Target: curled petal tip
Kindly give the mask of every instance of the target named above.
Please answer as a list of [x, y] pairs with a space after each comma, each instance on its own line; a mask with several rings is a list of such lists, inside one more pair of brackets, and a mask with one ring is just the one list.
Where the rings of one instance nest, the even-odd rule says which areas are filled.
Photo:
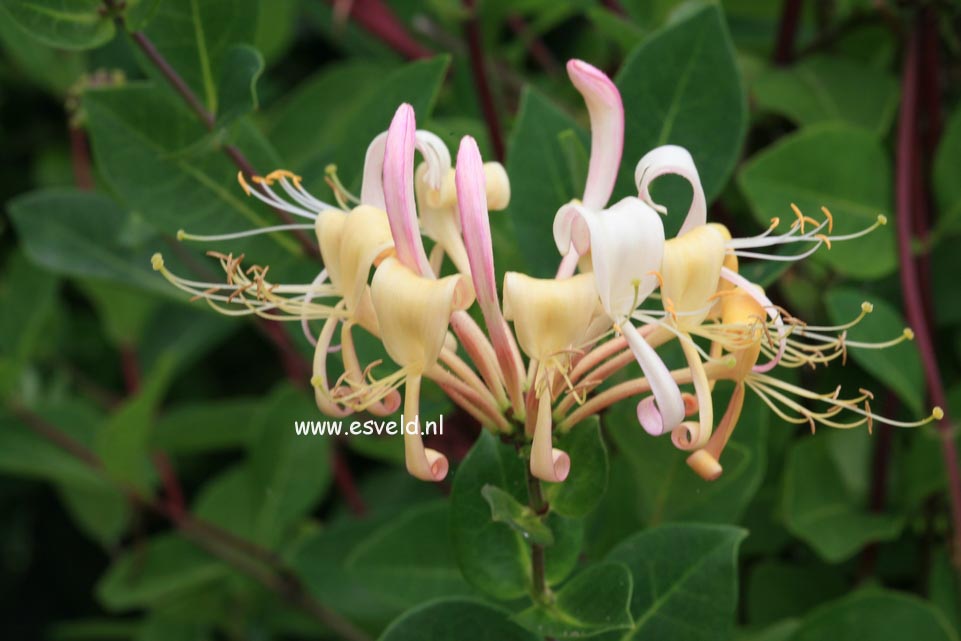
[[423, 453], [423, 459], [420, 460], [408, 458], [407, 465], [408, 472], [414, 477], [424, 481], [435, 482], [441, 481], [446, 477], [449, 470], [449, 464], [448, 459], [444, 455], [437, 451], [429, 448], [424, 448]]
[[566, 452], [552, 447], [550, 461], [539, 461], [531, 460], [531, 473], [537, 478], [543, 481], [555, 483], [564, 482], [569, 475], [571, 468], [571, 461], [569, 456]]
[[709, 481], [713, 481], [720, 477], [723, 471], [722, 467], [717, 459], [704, 449], [700, 449], [692, 453], [687, 459], [687, 464], [703, 479]]

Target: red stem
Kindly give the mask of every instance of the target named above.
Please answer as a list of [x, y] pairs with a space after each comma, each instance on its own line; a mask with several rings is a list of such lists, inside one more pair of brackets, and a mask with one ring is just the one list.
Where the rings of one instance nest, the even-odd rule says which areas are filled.
[[130, 396], [135, 395], [139, 390], [141, 386], [141, 375], [138, 355], [135, 347], [129, 344], [121, 345], [120, 351], [122, 371], [126, 393]]
[[541, 39], [531, 32], [525, 20], [519, 14], [511, 14], [507, 20], [509, 27], [525, 44], [530, 55], [544, 71], [550, 75], [558, 75], [562, 68], [550, 50]]
[[413, 38], [393, 11], [381, 0], [327, 0], [330, 4], [334, 5], [336, 13], [339, 5], [346, 4], [349, 8], [348, 15], [356, 21], [360, 26], [406, 58], [412, 60], [431, 57], [434, 52], [422, 45]]
[[778, 65], [784, 66], [788, 65], [793, 61], [795, 44], [800, 19], [803, 0], [785, 0], [783, 4], [776, 44], [773, 59]]
[[941, 436], [942, 454], [947, 475], [953, 534], [954, 563], [961, 572], [961, 474], [946, 399], [931, 332], [925, 316], [917, 266], [912, 251], [912, 224], [916, 202], [914, 183], [917, 179], [915, 146], [919, 143], [917, 129], [919, 86], [920, 46], [918, 29], [911, 29], [906, 46], [902, 79], [902, 98], [897, 137], [897, 173], [896, 178], [897, 234], [902, 292], [908, 321], [914, 330], [927, 384], [933, 403], [943, 409], [944, 415], [938, 426]]
[[163, 484], [166, 500], [166, 510], [172, 521], [179, 522], [186, 516], [186, 505], [181, 485], [170, 459], [165, 452], [157, 450], [152, 456], [152, 460]]
[[83, 191], [90, 191], [95, 187], [91, 167], [91, 162], [87, 138], [83, 129], [72, 124], [68, 127], [70, 143], [72, 168], [76, 187]]
[[505, 146], [497, 109], [491, 89], [485, 63], [482, 36], [480, 29], [480, 23], [476, 10], [476, 0], [463, 0], [465, 7], [470, 14], [464, 25], [465, 35], [468, 45], [470, 64], [476, 90], [480, 99], [482, 111], [495, 157], [499, 162], [503, 162], [505, 158]]

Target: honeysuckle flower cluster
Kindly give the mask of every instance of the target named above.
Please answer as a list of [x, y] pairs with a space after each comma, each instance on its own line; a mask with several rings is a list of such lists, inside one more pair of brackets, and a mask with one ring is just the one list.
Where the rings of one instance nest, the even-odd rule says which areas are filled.
[[[359, 198], [348, 192], [333, 170], [326, 176], [336, 204], [321, 201], [306, 191], [299, 176], [284, 170], [240, 182], [247, 195], [308, 222], [218, 236], [178, 235], [185, 240], [216, 241], [290, 229], [314, 229], [324, 267], [311, 283], [291, 285], [271, 281], [266, 267], [244, 265], [245, 256], [214, 253], [227, 278], [221, 283], [193, 281], [172, 274], [156, 254], [153, 266], [173, 284], [223, 313], [298, 321], [315, 349], [312, 384], [319, 409], [333, 418], [364, 411], [383, 417], [403, 408], [406, 417], [418, 417], [422, 379], [430, 379], [489, 430], [530, 442], [530, 472], [543, 481], [562, 482], [577, 462], [553, 445], [554, 431], [566, 431], [618, 401], [635, 397], [639, 426], [651, 436], [669, 435], [694, 471], [709, 481], [722, 475], [721, 454], [738, 421], [748, 388], [781, 418], [792, 423], [848, 428], [880, 422], [901, 426], [917, 426], [942, 415], [938, 407], [925, 419], [908, 424], [880, 417], [871, 408], [872, 393], [815, 392], [777, 378], [775, 369], [819, 366], [844, 357], [849, 348], [883, 348], [911, 338], [910, 329], [886, 343], [868, 344], [848, 340], [845, 333], [872, 311], [868, 302], [850, 323], [832, 327], [811, 327], [773, 303], [760, 287], [739, 274], [739, 260], [801, 260], [821, 248], [871, 233], [884, 219], [855, 234], [833, 235], [833, 217], [825, 207], [816, 221], [792, 205], [794, 218], [784, 232], [777, 218], [759, 235], [736, 239], [723, 225], [708, 222], [705, 196], [693, 159], [684, 148], [668, 145], [651, 150], [635, 166], [636, 195], [610, 203], [622, 157], [625, 115], [619, 92], [606, 74], [576, 59], [566, 69], [588, 107], [592, 136], [589, 169], [582, 197], [559, 208], [551, 231], [560, 256], [556, 278], [542, 279], [511, 271], [497, 277], [488, 212], [507, 208], [510, 198], [509, 178], [500, 163], [484, 162], [473, 138], [462, 138], [454, 167], [446, 145], [432, 133], [416, 129], [414, 109], [401, 104], [389, 126], [368, 148]], [[666, 174], [680, 175], [693, 187], [692, 202], [676, 237], [666, 239], [662, 218], [668, 212], [651, 198], [651, 182]], [[411, 475], [434, 482], [445, 478], [449, 467], [445, 455], [423, 444], [419, 430], [404, 431], [406, 463]], [[354, 342], [354, 327], [379, 338], [393, 363], [361, 363]], [[670, 371], [656, 350], [677, 339], [688, 367]], [[712, 396], [716, 381], [732, 381], [735, 388], [725, 411], [717, 413]], [[624, 369], [632, 373], [628, 380], [604, 387], [606, 381]], [[328, 361], [338, 352], [342, 373], [333, 377]], [[794, 254], [764, 252], [791, 245], [802, 248]], [[476, 303], [483, 326], [467, 312]], [[424, 161], [414, 170], [418, 150]], [[429, 254], [422, 238], [433, 241]]]

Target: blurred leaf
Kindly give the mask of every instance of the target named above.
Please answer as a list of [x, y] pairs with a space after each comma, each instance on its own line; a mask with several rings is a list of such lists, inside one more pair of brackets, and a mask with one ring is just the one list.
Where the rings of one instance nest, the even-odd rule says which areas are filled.
[[706, 482], [685, 465], [686, 454], [677, 450], [668, 438], [655, 438], [644, 433], [637, 422], [634, 400], [617, 404], [605, 415], [605, 427], [620, 451], [632, 463], [636, 486], [630, 499], [648, 526], [673, 521], [737, 522], [760, 485], [765, 469], [765, 442], [769, 421], [769, 414], [760, 402], [748, 395], [739, 424], [725, 450], [721, 460], [724, 470], [720, 478], [712, 482]]
[[116, 284], [92, 279], [85, 279], [80, 282], [79, 286], [97, 309], [106, 334], [113, 344], [118, 346], [138, 344], [142, 337], [144, 329], [151, 315], [155, 312], [161, 301], [137, 289], [120, 286]]
[[102, 5], [102, 0], [3, 0], [3, 4], [15, 22], [34, 37], [47, 45], [64, 49], [87, 49], [96, 47], [105, 43], [113, 37], [115, 29], [113, 21], [99, 11]]
[[233, 45], [226, 53], [222, 72], [220, 76], [218, 88], [219, 105], [216, 117], [218, 126], [226, 126], [238, 118], [259, 108], [257, 89], [257, 83], [264, 70], [264, 59], [258, 50], [248, 45]]
[[958, 604], [961, 599], [961, 587], [958, 583], [957, 572], [948, 551], [942, 548], [935, 551], [930, 566], [927, 589], [927, 593], [933, 604], [939, 607], [940, 611], [950, 623], [957, 638], [961, 638], [961, 613], [958, 609]]
[[695, 161], [708, 201], [717, 196], [728, 179], [740, 154], [747, 123], [747, 106], [731, 39], [720, 8], [714, 4], [687, 13], [684, 18], [663, 28], [644, 41], [626, 59], [615, 80], [623, 97], [626, 120], [624, 157], [619, 184], [619, 193], [637, 193], [634, 184], [634, 166], [646, 152], [660, 145], [675, 144], [688, 148]]
[[927, 602], [915, 596], [888, 590], [866, 589], [819, 608], [806, 617], [794, 634], [790, 637], [790, 641], [834, 641], [838, 639], [861, 638], [876, 641], [901, 641], [905, 639], [923, 639], [927, 641], [957, 641], [958, 637], [941, 614]]
[[159, 417], [151, 434], [151, 446], [173, 454], [184, 453], [199, 453], [218, 449], [252, 447], [255, 439], [260, 439], [260, 427], [251, 420], [261, 403], [260, 399], [244, 398], [230, 398], [225, 400], [197, 402], [175, 406]]
[[459, 641], [464, 638], [465, 633], [469, 633], [471, 641], [538, 641], [539, 637], [525, 630], [508, 619], [508, 613], [496, 607], [477, 601], [462, 599], [442, 599], [415, 608], [405, 613], [388, 627], [377, 641], [421, 641], [426, 638], [435, 641]]
[[934, 158], [932, 179], [935, 198], [938, 209], [937, 226], [939, 231], [954, 233], [961, 230], [961, 185], [956, 179], [956, 170], [961, 164], [961, 106], [952, 112], [946, 125]]
[[553, 534], [550, 529], [530, 507], [521, 504], [508, 493], [493, 485], [487, 484], [481, 490], [481, 494], [490, 507], [492, 520], [506, 524], [519, 533], [525, 541], [529, 541], [533, 544], [550, 545], [554, 543]]
[[[817, 219], [821, 218], [820, 207], [827, 207], [834, 216], [833, 235], [843, 235], [859, 231], [873, 224], [879, 215], [891, 213], [892, 203], [892, 180], [890, 160], [880, 141], [866, 131], [846, 125], [831, 124], [808, 128], [785, 138], [756, 155], [740, 170], [738, 181], [758, 221], [768, 227], [771, 217], [780, 217], [782, 232], [795, 220], [789, 207], [793, 202], [807, 215]], [[822, 247], [817, 256], [842, 274], [853, 278], [874, 279], [889, 274], [897, 265], [892, 229], [881, 227], [864, 237], [835, 244], [831, 250]]]
[[600, 430], [600, 421], [595, 415], [572, 427], [568, 432], [555, 434], [554, 446], [568, 453], [573, 463], [569, 476], [563, 483], [550, 484], [546, 487], [545, 496], [553, 511], [566, 517], [580, 518], [585, 516], [593, 510], [602, 499], [607, 488], [609, 472], [608, 454]]
[[222, 528], [243, 539], [254, 539], [256, 510], [258, 504], [257, 499], [262, 497], [259, 487], [253, 478], [249, 465], [241, 463], [228, 468], [207, 481], [192, 504], [192, 513], [198, 518]]
[[836, 569], [815, 563], [788, 563], [776, 560], [764, 560], [752, 567], [748, 576], [745, 597], [747, 620], [752, 626], [771, 624], [785, 618], [804, 615], [807, 611], [823, 602], [842, 596], [848, 590], [848, 583]]
[[621, 51], [626, 52], [634, 48], [643, 38], [644, 32], [640, 27], [607, 8], [599, 6], [588, 9], [587, 16], [604, 39], [615, 43]]
[[349, 574], [359, 579], [364, 585], [402, 610], [430, 599], [469, 593], [472, 591], [461, 576], [454, 559], [449, 537], [449, 511], [446, 501], [432, 501], [426, 504], [411, 505], [385, 524], [357, 543], [344, 561], [344, 566]]
[[39, 85], [49, 91], [62, 95], [77, 81], [84, 70], [84, 58], [79, 54], [55, 49], [33, 38], [17, 25], [6, 6], [6, 2], [1, 2], [0, 7], [0, 44], [7, 57], [23, 70], [26, 79]]
[[105, 471], [114, 480], [131, 485], [142, 492], [149, 493], [151, 481], [153, 477], [149, 456], [149, 445], [154, 415], [165, 393], [173, 372], [173, 360], [167, 359], [159, 364], [145, 379], [143, 389], [127, 401], [111, 415], [97, 433], [95, 448], [102, 460]]
[[87, 276], [119, 281], [157, 292], [170, 293], [170, 288], [150, 267], [150, 244], [153, 233], [142, 218], [121, 208], [116, 202], [102, 195], [64, 190], [44, 190], [19, 196], [8, 202], [8, 210], [27, 254], [34, 262], [57, 273], [73, 276]]
[[[163, 56], [201, 100], [210, 113], [219, 113], [216, 82], [230, 62], [227, 51], [237, 43], [254, 43], [259, 6], [258, 0], [163, 0], [144, 31]], [[146, 72], [166, 84], [153, 64], [145, 60], [143, 65]]]
[[883, 135], [889, 130], [898, 104], [899, 83], [889, 74], [845, 58], [826, 56], [811, 56], [788, 68], [771, 68], [757, 78], [752, 89], [759, 108], [786, 115], [801, 127], [826, 122], [843, 122], [864, 128], [878, 135]]
[[353, 63], [345, 67], [324, 72], [297, 93], [286, 106], [269, 135], [291, 166], [304, 176], [306, 186], [322, 185], [327, 165], [334, 163], [344, 184], [355, 191], [359, 190], [366, 151], [373, 138], [387, 129], [398, 106], [405, 101], [414, 107], [420, 125], [427, 122], [450, 62], [448, 55], [410, 63], [387, 72], [381, 67]]
[[[806, 542], [826, 561], [834, 563], [846, 560], [869, 542], [893, 540], [899, 535], [904, 524], [904, 516], [869, 511], [867, 507], [867, 456], [852, 458], [849, 445], [858, 445], [853, 439], [864, 438], [863, 433], [828, 431], [800, 439], [789, 451], [784, 473], [783, 488], [783, 513], [786, 526], [793, 534]], [[837, 451], [849, 450], [845, 457], [832, 455], [831, 440], [837, 440]]]
[[[193, 233], [208, 234], [229, 233], [275, 224], [274, 212], [247, 197], [237, 182], [237, 168], [217, 149], [184, 151], [206, 136], [206, 130], [173, 98], [148, 85], [131, 84], [119, 88], [101, 89], [85, 92], [83, 103], [88, 115], [93, 148], [100, 171], [108, 183], [136, 210], [162, 232], [171, 235], [184, 228]], [[291, 261], [290, 253], [302, 256], [302, 250], [290, 235], [272, 234], [218, 244], [206, 243], [205, 248], [245, 253], [252, 262], [271, 265], [272, 271], [281, 270]], [[236, 143], [256, 166], [276, 166], [273, 153], [252, 127], [241, 120], [235, 127]], [[158, 241], [153, 241], [156, 251], [163, 248]]]
[[[506, 524], [494, 521], [489, 506], [482, 495], [482, 487], [490, 484], [507, 491], [518, 501], [527, 503], [527, 495], [524, 463], [513, 447], [501, 443], [485, 429], [480, 435], [455, 474], [451, 496], [451, 531], [454, 553], [465, 579], [479, 589], [501, 600], [506, 600], [522, 596], [530, 590], [530, 548], [521, 535]], [[551, 514], [547, 523], [555, 536], [555, 544], [546, 549], [547, 578], [552, 583], [562, 580], [573, 568], [580, 550], [582, 524]]]
[[211, 558], [192, 544], [174, 534], [154, 536], [145, 544], [135, 546], [120, 555], [100, 579], [96, 588], [96, 595], [103, 607], [114, 612], [153, 606], [184, 592], [200, 586], [209, 586], [228, 575], [229, 570], [221, 563]]
[[258, 489], [258, 502], [262, 501], [258, 518], [258, 527], [262, 540], [272, 542], [287, 527], [309, 513], [326, 492], [332, 480], [330, 461], [330, 440], [325, 436], [297, 435], [293, 422], [322, 419], [313, 398], [289, 387], [282, 387], [274, 392], [253, 418], [259, 438], [254, 441], [250, 454], [251, 469], [255, 485]]
[[522, 94], [517, 119], [509, 141], [506, 170], [511, 179], [511, 200], [509, 210], [491, 217], [492, 234], [516, 247], [524, 247], [517, 257], [524, 264], [512, 265], [513, 256], [505, 255], [504, 243], [495, 242], [495, 260], [501, 270], [521, 269], [533, 276], [546, 277], [553, 276], [560, 258], [551, 233], [555, 213], [559, 207], [581, 193], [583, 185], [573, 185], [561, 137], [572, 132], [587, 146], [587, 135], [575, 122], [539, 93], [527, 86]]
[[273, 62], [282, 58], [292, 45], [298, 28], [300, 24], [300, 0], [260, 0], [254, 44], [268, 62]]
[[129, 499], [116, 489], [105, 482], [98, 484], [60, 484], [58, 488], [59, 494], [78, 529], [107, 549], [114, 547], [126, 530], [130, 520], [131, 512]]
[[[910, 340], [894, 346], [882, 349], [859, 348], [852, 345], [846, 352], [859, 365], [889, 388], [896, 392], [918, 419], [926, 414], [923, 404], [925, 396], [924, 377], [920, 356], [916, 345]], [[900, 337], [907, 326], [903, 317], [896, 308], [883, 299], [874, 296], [870, 300], [875, 310], [860, 323], [846, 332], [848, 341], [875, 343], [886, 342]], [[824, 299], [831, 322], [837, 324], [845, 323], [856, 317], [865, 298], [864, 293], [856, 289], [843, 287], [829, 290]]]
[[606, 632], [631, 628], [634, 624], [630, 611], [632, 587], [632, 576], [627, 567], [619, 563], [603, 563], [590, 566], [578, 574], [555, 593], [553, 601], [549, 605], [535, 604], [511, 618], [540, 637], [561, 638], [582, 638]]
[[786, 619], [760, 630], [754, 629], [748, 632], [743, 631], [735, 637], [736, 641], [789, 641], [794, 632], [799, 628], [800, 624], [796, 619]]
[[656, 639], [660, 641], [679, 641], [694, 638], [706, 641], [728, 639], [732, 627], [737, 599], [737, 550], [747, 531], [727, 526], [689, 525], [664, 525], [638, 533], [619, 545], [608, 555], [607, 560], [626, 564], [633, 575], [633, 590], [630, 609], [634, 623], [628, 632], [616, 636], [622, 641]]
[[34, 355], [43, 339], [46, 323], [54, 311], [58, 286], [57, 279], [48, 272], [31, 264], [21, 252], [17, 251], [8, 258], [0, 282], [0, 308], [12, 312], [0, 315], [0, 355], [21, 367], [27, 364]]

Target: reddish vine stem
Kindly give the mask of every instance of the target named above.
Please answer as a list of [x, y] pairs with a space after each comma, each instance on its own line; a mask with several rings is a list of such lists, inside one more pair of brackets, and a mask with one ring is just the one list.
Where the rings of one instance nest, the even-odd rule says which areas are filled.
[[785, 0], [782, 5], [782, 9], [773, 60], [779, 65], [784, 66], [789, 65], [794, 59], [795, 43], [799, 25], [803, 0]]
[[525, 42], [529, 54], [546, 73], [553, 76], [560, 74], [562, 67], [542, 39], [533, 33], [523, 17], [518, 14], [511, 14], [507, 20], [508, 25], [518, 38]]
[[479, 18], [476, 9], [476, 0], [462, 0], [469, 15], [464, 24], [464, 31], [468, 46], [470, 64], [476, 90], [480, 99], [482, 111], [495, 157], [500, 162], [504, 162], [505, 156], [505, 146], [497, 109], [491, 88], [485, 62], [483, 44]]
[[335, 15], [342, 12], [341, 7], [346, 9], [344, 13], [355, 20], [360, 26], [407, 59], [413, 60], [431, 57], [435, 53], [414, 39], [390, 7], [381, 0], [328, 0], [334, 7]]
[[[370, 641], [368, 636], [343, 617], [314, 599], [306, 590], [300, 581], [272, 551], [240, 538], [229, 532], [186, 513], [179, 514], [129, 485], [119, 484], [118, 488], [132, 502], [170, 521], [179, 533], [202, 549], [226, 562], [237, 570], [256, 580], [295, 607], [302, 610], [344, 639], [351, 641]], [[102, 460], [90, 449], [24, 406], [14, 403], [9, 409], [25, 425], [111, 482], [116, 482], [105, 473]]]
[[945, 412], [938, 426], [941, 437], [941, 448], [948, 480], [948, 493], [951, 512], [954, 564], [961, 575], [961, 473], [942, 381], [930, 328], [925, 317], [923, 301], [919, 284], [919, 274], [912, 250], [912, 225], [916, 203], [914, 182], [918, 179], [914, 166], [917, 161], [915, 150], [918, 143], [917, 119], [918, 115], [920, 46], [918, 28], [909, 31], [904, 57], [902, 79], [902, 101], [898, 124], [896, 190], [898, 250], [901, 266], [900, 274], [902, 290], [908, 321], [914, 330], [927, 384], [932, 401]]
[[84, 130], [71, 122], [68, 126], [71, 154], [71, 161], [75, 185], [80, 191], [91, 191], [94, 186], [88, 142]]

